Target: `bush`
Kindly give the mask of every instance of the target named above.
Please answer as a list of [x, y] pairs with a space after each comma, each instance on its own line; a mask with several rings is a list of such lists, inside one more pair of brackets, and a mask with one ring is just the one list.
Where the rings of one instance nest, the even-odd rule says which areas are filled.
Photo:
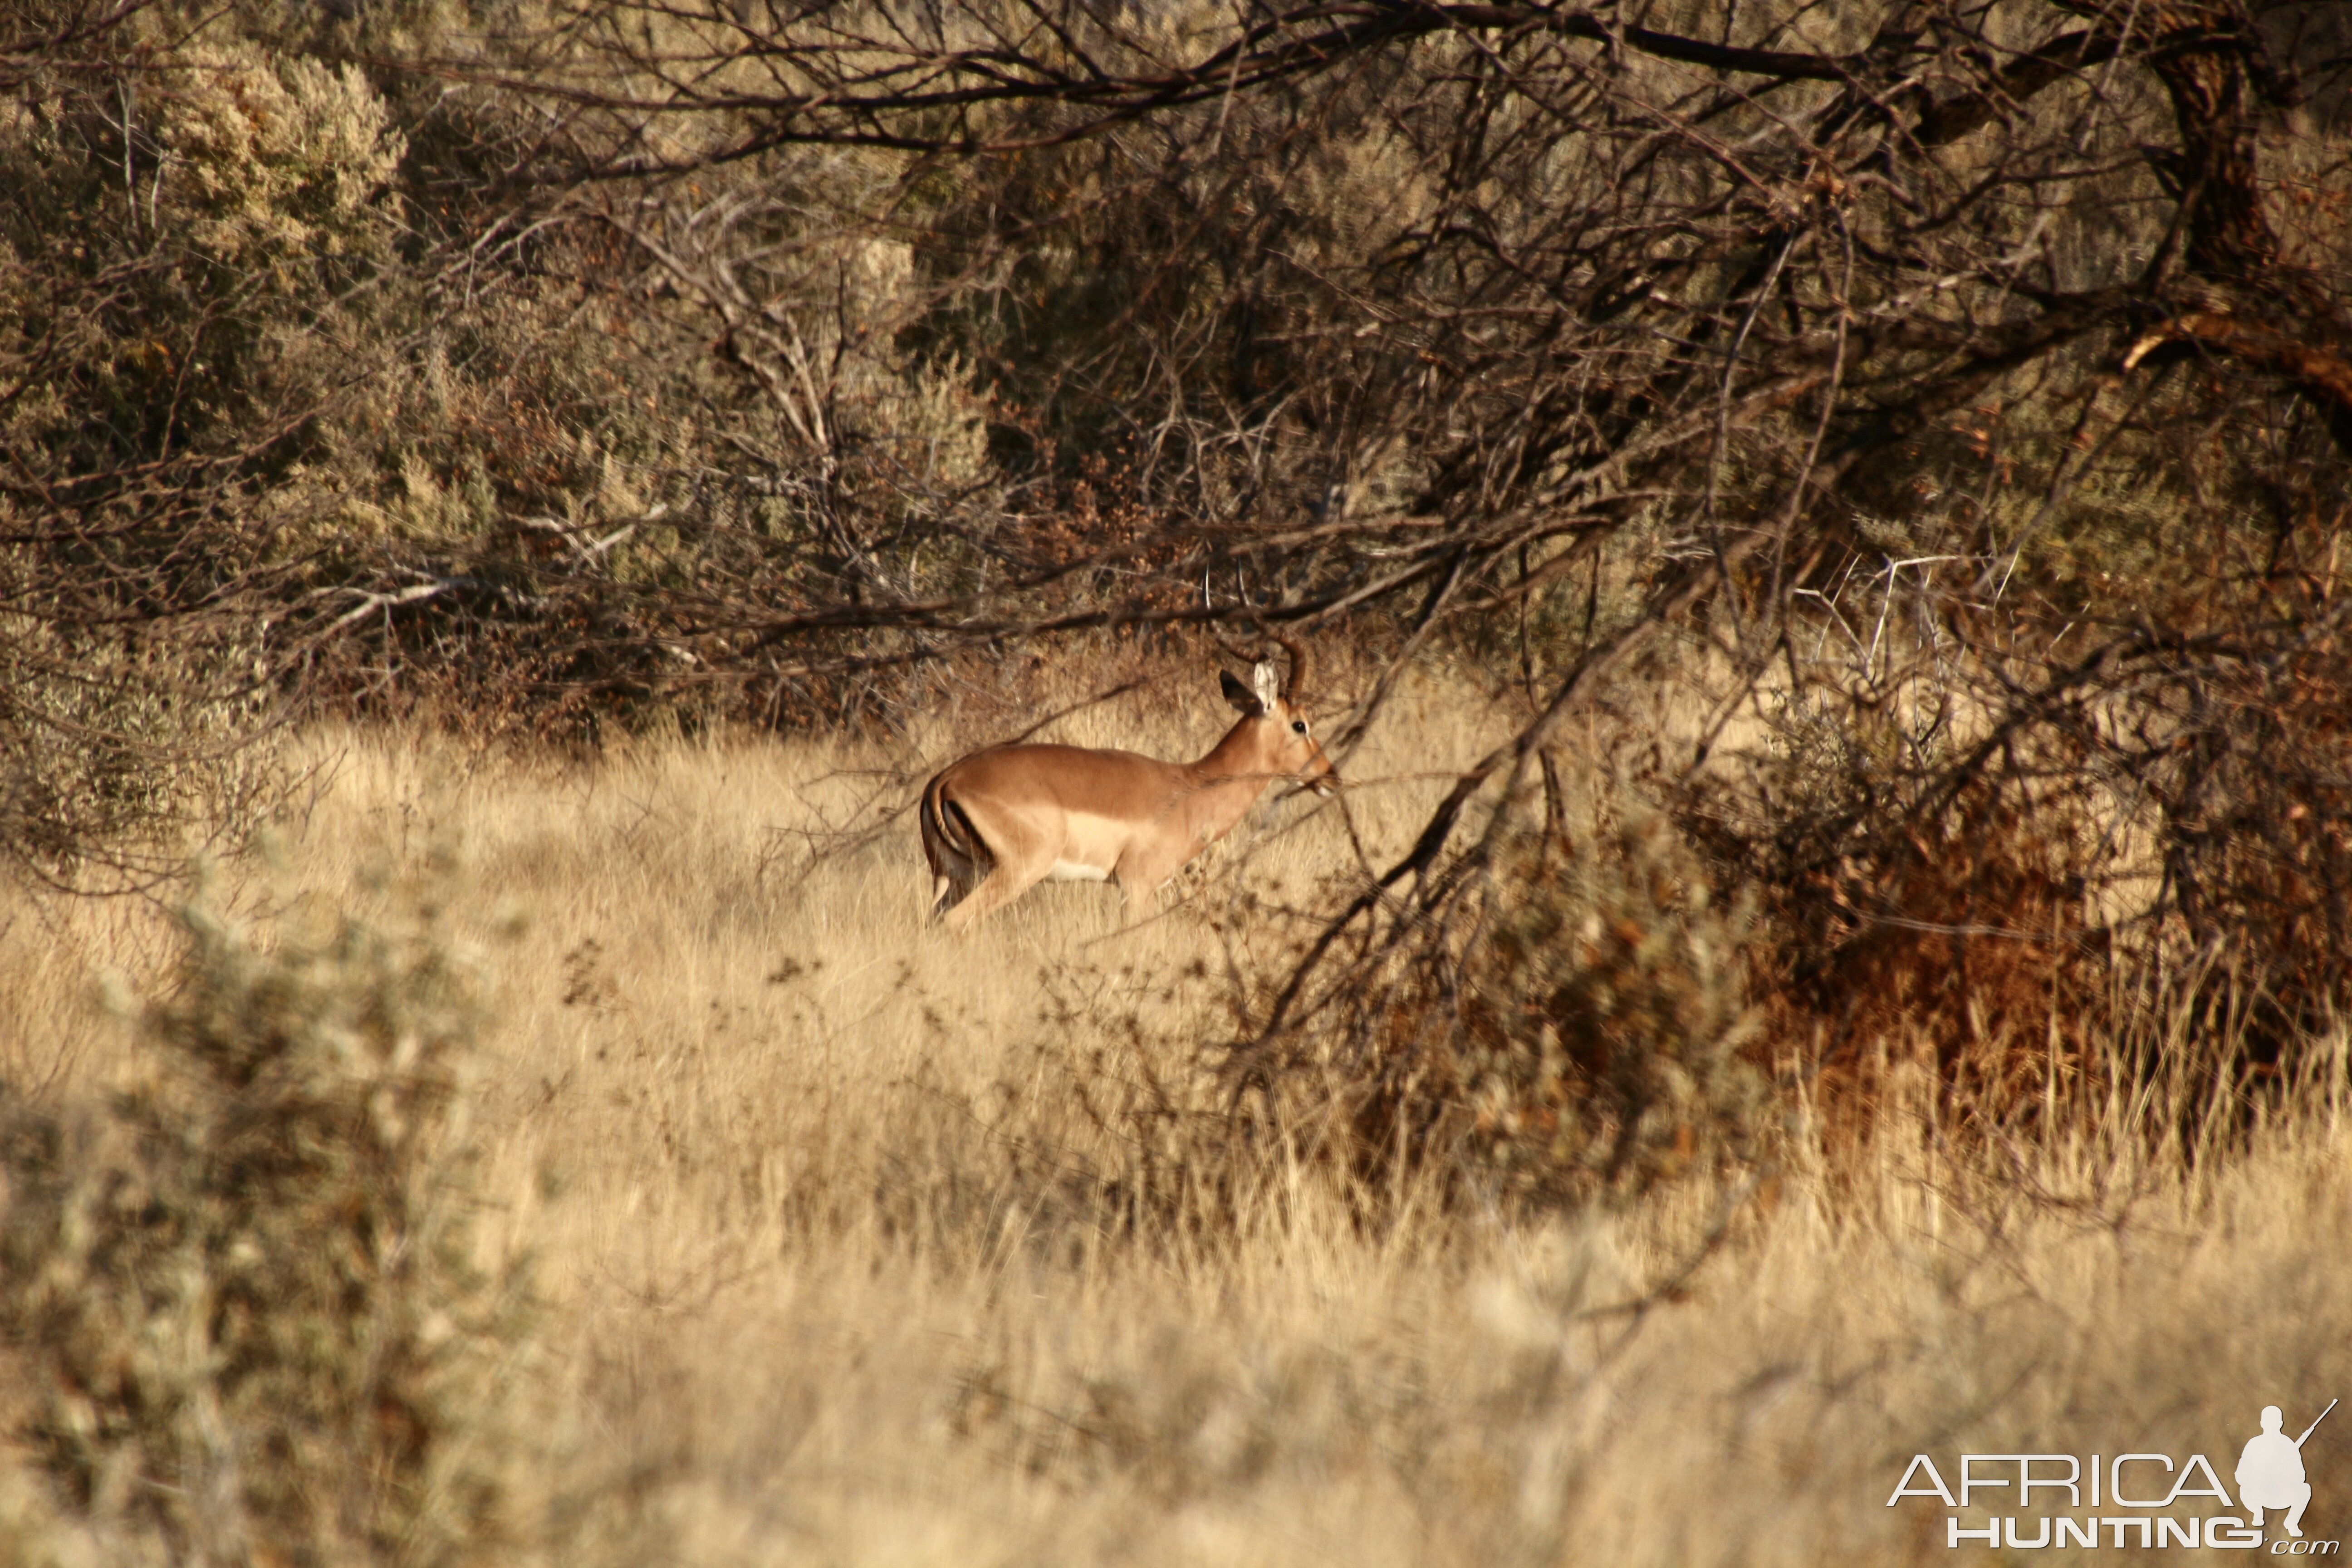
[[1429, 1177], [1453, 1194], [1522, 1207], [1566, 1208], [1632, 1199], [1681, 1176], [1755, 1162], [1766, 1154], [1766, 1077], [1742, 1052], [1754, 1032], [1741, 966], [1751, 917], [1746, 902], [1717, 903], [1697, 859], [1664, 820], [1600, 829], [1571, 853], [1530, 832], [1496, 853], [1476, 900], [1457, 901], [1445, 927], [1424, 927], [1379, 968], [1352, 975], [1311, 1018], [1273, 1100], [1298, 1126], [1305, 1104], [1337, 1112], [1349, 1162], [1368, 1192], [1391, 1188], [1408, 1172]]
[[186, 948], [172, 994], [136, 1020], [153, 1069], [108, 1101], [48, 1110], [0, 1088], [0, 1348], [19, 1396], [2, 1411], [12, 1444], [48, 1472], [56, 1526], [79, 1523], [116, 1560], [440, 1563], [473, 1560], [496, 1541], [502, 1501], [497, 1474], [472, 1441], [492, 1405], [495, 1352], [515, 1306], [513, 1281], [480, 1272], [468, 1258], [468, 1146], [458, 1108], [460, 1074], [478, 1024], [471, 987], [428, 898], [381, 928], [346, 918], [326, 931], [261, 943], [200, 900], [184, 913]]

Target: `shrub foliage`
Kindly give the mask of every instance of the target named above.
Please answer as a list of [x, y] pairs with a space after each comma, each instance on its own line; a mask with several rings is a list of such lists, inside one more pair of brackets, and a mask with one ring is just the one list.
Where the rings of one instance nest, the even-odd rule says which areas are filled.
[[118, 1562], [464, 1562], [494, 1546], [500, 1522], [497, 1463], [482, 1447], [512, 1291], [469, 1257], [466, 1136], [452, 1113], [476, 1017], [469, 985], [426, 911], [388, 926], [343, 920], [332, 931], [263, 946], [201, 901], [185, 913], [187, 950], [173, 991], [137, 1019], [148, 1076], [105, 1102], [57, 1106], [8, 1093], [0, 1152], [0, 1352], [9, 1366], [11, 1446], [49, 1476], [58, 1527], [71, 1520]]

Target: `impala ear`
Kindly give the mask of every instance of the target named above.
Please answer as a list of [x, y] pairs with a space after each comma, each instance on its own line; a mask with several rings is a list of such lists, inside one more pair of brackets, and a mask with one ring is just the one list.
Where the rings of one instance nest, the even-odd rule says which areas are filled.
[[1261, 716], [1265, 710], [1265, 703], [1230, 672], [1221, 672], [1221, 685], [1224, 697], [1232, 706], [1245, 715], [1253, 717]]
[[1253, 675], [1255, 690], [1261, 710], [1270, 711], [1275, 708], [1280, 699], [1281, 688], [1276, 667], [1271, 661], [1260, 661], [1255, 665]]

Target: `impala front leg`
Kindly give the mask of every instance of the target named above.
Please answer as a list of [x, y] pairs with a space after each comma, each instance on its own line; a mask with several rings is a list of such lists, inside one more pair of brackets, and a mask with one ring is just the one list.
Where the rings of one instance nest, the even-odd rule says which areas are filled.
[[1125, 915], [1131, 923], [1138, 923], [1158, 913], [1158, 894], [1165, 880], [1155, 881], [1131, 880], [1122, 877], [1120, 880]]
[[1144, 846], [1131, 846], [1118, 865], [1115, 875], [1122, 889], [1127, 914], [1132, 921], [1158, 913], [1158, 896], [1162, 888], [1199, 852], [1200, 845], [1180, 842], [1172, 854], [1163, 847], [1157, 852]]

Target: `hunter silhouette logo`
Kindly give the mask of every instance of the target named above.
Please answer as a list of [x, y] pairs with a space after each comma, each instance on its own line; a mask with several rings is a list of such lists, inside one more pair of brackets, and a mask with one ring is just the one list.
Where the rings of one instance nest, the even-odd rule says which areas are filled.
[[[1894, 1507], [1907, 1498], [1934, 1498], [1945, 1506], [1947, 1547], [1978, 1543], [1990, 1550], [2081, 1547], [2266, 1550], [2273, 1556], [2335, 1556], [2342, 1551], [2339, 1541], [2305, 1541], [2302, 1525], [2313, 1491], [2305, 1461], [2305, 1446], [2339, 1401], [2332, 1399], [2299, 1436], [2287, 1435], [2280, 1405], [2262, 1408], [2259, 1432], [2244, 1443], [2233, 1476], [2238, 1499], [2234, 1503], [2217, 1467], [2201, 1452], [2180, 1459], [2165, 1453], [1961, 1453], [1951, 1484], [1928, 1454], [1916, 1454], [1885, 1506]], [[2279, 1539], [2265, 1541], [2265, 1514], [2278, 1515]], [[1991, 1504], [1990, 1518], [1973, 1513]]]
[[2330, 1404], [2301, 1436], [2291, 1440], [2283, 1434], [2283, 1411], [2278, 1405], [2265, 1405], [2261, 1414], [2262, 1431], [2246, 1443], [2235, 1472], [2242, 1505], [2248, 1510], [2250, 1528], [2262, 1528], [2263, 1510], [2286, 1510], [2284, 1527], [2290, 1537], [2301, 1539], [2300, 1521], [2312, 1495], [2301, 1455], [2302, 1446], [2338, 1401], [2331, 1399]]

